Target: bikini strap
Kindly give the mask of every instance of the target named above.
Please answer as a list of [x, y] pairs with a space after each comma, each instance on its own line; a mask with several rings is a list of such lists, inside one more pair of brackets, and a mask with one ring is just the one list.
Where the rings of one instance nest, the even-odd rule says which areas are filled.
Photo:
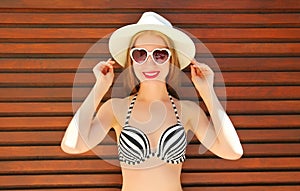
[[[129, 107], [128, 110], [125, 122], [125, 126], [128, 126], [129, 125], [129, 121], [133, 107], [135, 103], [137, 96], [137, 94], [135, 94], [134, 97], [133, 97]], [[177, 119], [177, 123], [181, 123], [178, 113], [176, 106], [173, 99], [171, 95], [169, 93], [169, 98], [172, 104], [173, 109], [176, 117]]]
[[125, 122], [125, 126], [128, 126], [129, 125], [129, 121], [133, 107], [137, 97], [137, 95], [136, 93], [131, 101], [130, 106], [129, 106], [126, 118]]
[[176, 106], [173, 99], [171, 95], [169, 93], [169, 97], [172, 104], [175, 115], [177, 119], [177, 123], [181, 123], [178, 113]]

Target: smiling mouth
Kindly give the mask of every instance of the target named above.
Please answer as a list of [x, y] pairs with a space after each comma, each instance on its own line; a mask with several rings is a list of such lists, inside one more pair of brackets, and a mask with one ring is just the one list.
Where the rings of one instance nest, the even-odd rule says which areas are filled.
[[156, 78], [159, 74], [161, 72], [157, 71], [152, 71], [150, 72], [143, 72], [144, 76], [147, 78], [151, 79]]

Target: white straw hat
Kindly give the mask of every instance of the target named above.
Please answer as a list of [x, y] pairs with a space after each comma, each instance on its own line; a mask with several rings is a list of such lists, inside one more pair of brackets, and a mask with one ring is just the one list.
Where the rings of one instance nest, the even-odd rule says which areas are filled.
[[158, 31], [164, 34], [170, 38], [174, 43], [174, 47], [173, 47], [176, 51], [178, 55], [180, 65], [180, 69], [182, 69], [189, 65], [191, 61], [195, 55], [195, 45], [190, 37], [185, 33], [178, 29], [174, 28], [170, 22], [163, 17], [156, 13], [152, 12], [145, 12], [141, 17], [137, 23], [124, 26], [120, 28], [113, 32], [109, 40], [109, 50], [112, 56], [120, 65], [124, 67], [126, 61], [127, 55], [127, 50], [132, 37], [136, 34], [142, 31], [151, 30]]

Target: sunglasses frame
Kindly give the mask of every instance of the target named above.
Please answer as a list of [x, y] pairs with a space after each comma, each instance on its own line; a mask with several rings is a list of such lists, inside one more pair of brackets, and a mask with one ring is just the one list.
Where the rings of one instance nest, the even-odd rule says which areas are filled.
[[[146, 50], [148, 49], [142, 48], [132, 48], [130, 51], [130, 55], [131, 59], [137, 64], [140, 65], [144, 64], [148, 59], [150, 55], [155, 64], [160, 65], [162, 65], [169, 61], [172, 54], [170, 50], [167, 48], [156, 48], [151, 51]], [[168, 53], [168, 57], [165, 62], [161, 63], [157, 63], [155, 59], [153, 57], [153, 53], [158, 50], [159, 51], [167, 51]], [[142, 63], [137, 62], [133, 57], [133, 55], [132, 55], [135, 50], [143, 50], [147, 53], [147, 57], [145, 59]]]

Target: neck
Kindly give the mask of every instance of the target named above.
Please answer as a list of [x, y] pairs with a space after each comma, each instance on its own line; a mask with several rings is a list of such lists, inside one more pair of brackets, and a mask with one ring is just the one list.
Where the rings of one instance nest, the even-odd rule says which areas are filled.
[[157, 81], [145, 81], [140, 84], [140, 88], [138, 94], [139, 99], [142, 100], [146, 101], [161, 100], [168, 99], [168, 93], [167, 88], [165, 82]]

